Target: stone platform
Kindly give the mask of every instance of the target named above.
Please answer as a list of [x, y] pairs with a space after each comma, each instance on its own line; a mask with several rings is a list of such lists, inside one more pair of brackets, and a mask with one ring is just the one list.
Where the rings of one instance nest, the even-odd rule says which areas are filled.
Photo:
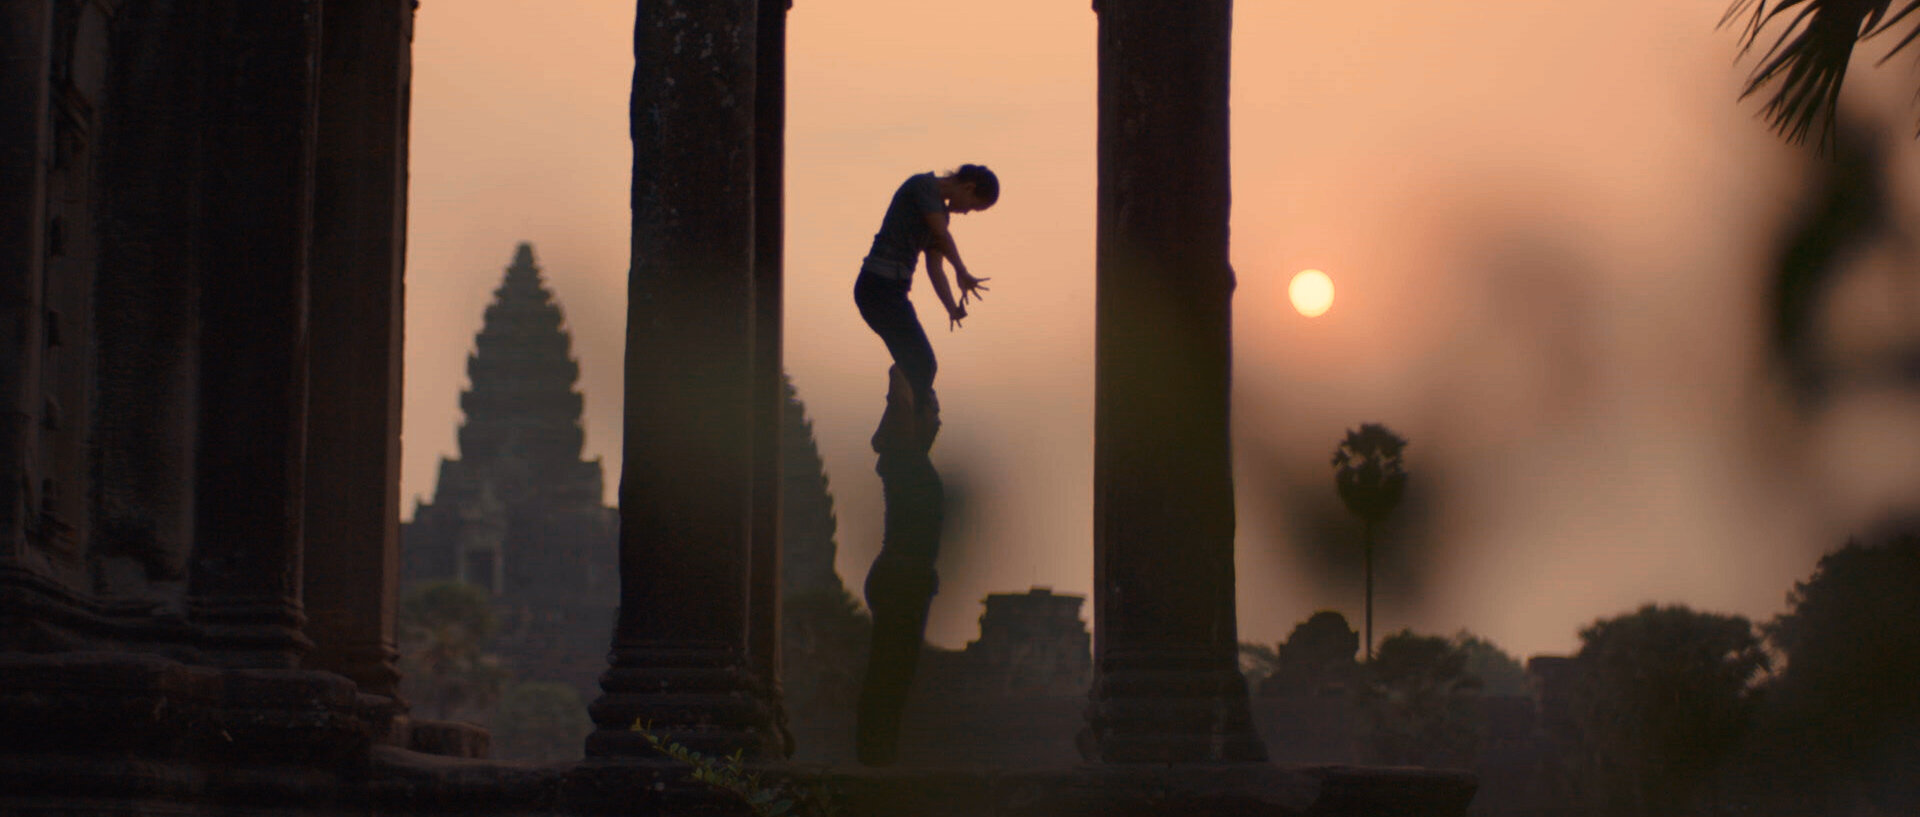
[[[340, 675], [306, 670], [216, 670], [149, 655], [86, 653], [0, 657], [0, 815], [274, 815], [288, 817], [363, 815], [579, 815], [746, 815], [738, 802], [692, 781], [685, 766], [634, 759], [534, 765], [460, 757], [485, 752], [485, 733], [459, 724], [393, 722]], [[777, 763], [752, 768], [766, 780], [826, 789], [846, 817], [1273, 817], [1340, 816], [1457, 817], [1464, 814], [1477, 785], [1468, 772], [1274, 764], [1117, 764], [909, 767], [881, 769]]]
[[1285, 817], [1312, 815], [1424, 817], [1463, 816], [1476, 788], [1472, 775], [1464, 772], [1331, 766], [1292, 767], [1261, 763], [1209, 765], [1090, 765], [1050, 769], [980, 769], [825, 770], [816, 777], [838, 791], [849, 814], [861, 817]]
[[[1009, 769], [992, 767], [887, 769], [766, 766], [758, 770], [766, 779], [825, 785], [843, 817], [1458, 817], [1465, 814], [1477, 784], [1468, 772], [1341, 766], [1284, 766], [1250, 763], [1219, 765], [1094, 765], [1033, 769]], [[376, 772], [374, 805], [381, 814], [622, 815], [745, 815], [749, 812], [688, 782], [683, 771], [662, 764], [585, 762], [568, 766], [534, 767], [430, 757], [395, 751], [382, 756]]]

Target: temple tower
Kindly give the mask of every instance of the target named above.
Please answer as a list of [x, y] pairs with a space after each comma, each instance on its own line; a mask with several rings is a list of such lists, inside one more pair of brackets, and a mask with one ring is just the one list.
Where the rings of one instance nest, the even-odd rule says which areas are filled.
[[459, 431], [460, 458], [442, 460], [433, 502], [421, 504], [403, 534], [407, 582], [455, 577], [486, 589], [495, 597], [502, 629], [493, 646], [519, 679], [564, 681], [577, 687], [585, 699], [593, 697], [617, 601], [617, 514], [603, 505], [603, 470], [599, 459], [583, 460], [582, 396], [575, 388], [579, 370], [559, 306], [541, 278], [530, 244], [521, 243], [489, 308], [468, 365], [471, 388], [461, 395], [466, 421]]

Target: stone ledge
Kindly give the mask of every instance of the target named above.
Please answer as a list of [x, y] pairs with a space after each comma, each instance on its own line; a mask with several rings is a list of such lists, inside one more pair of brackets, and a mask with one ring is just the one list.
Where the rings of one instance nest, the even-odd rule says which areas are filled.
[[[1470, 772], [1342, 766], [1283, 766], [1261, 763], [1207, 765], [1119, 764], [1023, 769], [984, 766], [968, 768], [816, 768], [769, 765], [758, 769], [768, 780], [826, 784], [848, 817], [1462, 817], [1473, 797], [1477, 784]], [[686, 789], [683, 773], [662, 764], [595, 761], [574, 766], [563, 785], [563, 807], [567, 813], [640, 815], [731, 814], [725, 804]]]
[[366, 800], [382, 814], [487, 814], [542, 815], [556, 814], [561, 783], [574, 763], [534, 765], [427, 754], [380, 745], [372, 750], [372, 774], [366, 785]]
[[[739, 804], [689, 781], [685, 767], [635, 760], [534, 765], [428, 755], [387, 746], [375, 746], [366, 778], [336, 776], [295, 766], [220, 768], [197, 763], [47, 755], [0, 757], [0, 813], [45, 815], [91, 813], [190, 815], [258, 811], [319, 817], [372, 813], [401, 816], [496, 815], [500, 817], [577, 817], [618, 814], [624, 817], [745, 817]], [[833, 769], [769, 765], [756, 769], [768, 780], [827, 784], [846, 817], [1463, 817], [1477, 785], [1469, 773], [1407, 768], [1225, 764], [1221, 765], [1090, 765], [1054, 768]]]
[[466, 722], [411, 719], [405, 725], [407, 750], [423, 754], [468, 759], [483, 759], [490, 753], [491, 733], [483, 727]]
[[829, 770], [815, 774], [841, 793], [850, 813], [859, 817], [1133, 817], [1362, 817], [1458, 817], [1464, 814], [1477, 785], [1467, 772], [1334, 766], [1298, 767], [1259, 763], [1230, 764], [1134, 764], [1088, 765], [1047, 769], [899, 770]]
[[[433, 755], [377, 744], [360, 711], [366, 704], [343, 676], [302, 670], [218, 670], [149, 655], [0, 655], [0, 814], [122, 813], [127, 815], [266, 811], [322, 817], [373, 812], [400, 815], [656, 815], [735, 814], [738, 805], [689, 780], [687, 768], [635, 758], [537, 766]], [[1461, 817], [1472, 798], [1476, 780], [1468, 773], [1419, 769], [1241, 763], [867, 768], [765, 764], [755, 769], [768, 779], [827, 784], [850, 817], [1363, 817]], [[479, 754], [485, 731], [465, 724], [410, 723], [414, 744], [452, 754]]]

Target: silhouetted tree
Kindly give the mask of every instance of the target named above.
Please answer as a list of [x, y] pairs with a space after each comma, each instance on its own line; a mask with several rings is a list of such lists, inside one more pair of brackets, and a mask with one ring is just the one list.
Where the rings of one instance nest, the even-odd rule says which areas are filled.
[[1526, 696], [1530, 691], [1530, 684], [1526, 671], [1519, 661], [1491, 642], [1462, 629], [1452, 640], [1466, 658], [1465, 671], [1481, 681], [1483, 695]]
[[1374, 529], [1396, 508], [1404, 492], [1407, 477], [1401, 455], [1408, 442], [1380, 424], [1362, 424], [1358, 431], [1349, 430], [1332, 457], [1338, 495], [1348, 510], [1362, 521], [1366, 580], [1365, 633], [1366, 654], [1370, 661], [1373, 654], [1372, 624], [1373, 578], [1372, 562]]
[[1823, 557], [1809, 580], [1797, 584], [1788, 597], [1789, 610], [1764, 627], [1768, 638], [1786, 657], [1785, 667], [1771, 688], [1764, 725], [1772, 761], [1768, 774], [1826, 800], [1818, 806], [1833, 814], [1864, 799], [1884, 814], [1920, 814], [1920, 587], [1920, 536], [1902, 534], [1873, 547], [1855, 541]]
[[1366, 745], [1372, 762], [1389, 765], [1416, 765], [1457, 768], [1471, 766], [1479, 745], [1481, 729], [1479, 708], [1480, 680], [1467, 671], [1468, 653], [1457, 643], [1440, 636], [1421, 636], [1405, 630], [1383, 638], [1377, 655], [1365, 665], [1362, 701], [1367, 718]]
[[1834, 142], [1838, 96], [1856, 43], [1905, 24], [1905, 33], [1889, 52], [1888, 59], [1920, 36], [1919, 0], [1734, 0], [1720, 24], [1742, 20], [1742, 56], [1761, 40], [1763, 30], [1778, 20], [1785, 27], [1762, 54], [1741, 98], [1752, 95], [1771, 85], [1778, 84], [1763, 110], [1773, 127], [1791, 143], [1801, 143], [1817, 124], [1821, 133], [1818, 145], [1824, 149]]
[[586, 737], [593, 727], [586, 708], [578, 693], [571, 685], [551, 682], [526, 682], [511, 686], [501, 698], [491, 718], [492, 756], [499, 759], [547, 763], [578, 759], [582, 754]]
[[1757, 683], [1770, 663], [1753, 626], [1745, 617], [1696, 612], [1685, 607], [1648, 605], [1633, 613], [1598, 621], [1581, 631], [1582, 647], [1574, 661], [1570, 711], [1576, 747], [1567, 771], [1576, 791], [1569, 794], [1596, 814], [1641, 817], [1668, 817], [1683, 814], [1743, 735], [1755, 711]]
[[398, 622], [404, 688], [403, 693], [418, 709], [433, 713], [434, 718], [447, 719], [467, 710], [485, 710], [496, 701], [507, 676], [494, 658], [483, 651], [497, 624], [488, 593], [480, 587], [456, 580], [426, 582], [409, 589], [401, 600]]
[[1345, 687], [1353, 682], [1358, 666], [1355, 660], [1360, 638], [1340, 613], [1320, 610], [1295, 627], [1274, 652], [1273, 670], [1258, 688], [1262, 695], [1315, 695], [1334, 687]]

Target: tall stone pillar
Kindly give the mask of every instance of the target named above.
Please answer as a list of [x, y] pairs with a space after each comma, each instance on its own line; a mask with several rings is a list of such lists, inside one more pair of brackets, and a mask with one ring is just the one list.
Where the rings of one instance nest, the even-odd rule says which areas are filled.
[[[781, 538], [783, 467], [782, 423], [786, 413], [785, 382], [783, 376], [783, 227], [786, 16], [791, 0], [760, 0], [758, 9], [755, 108], [754, 213], [754, 347], [753, 351], [754, 459], [750, 626], [750, 641], [754, 667], [778, 713], [784, 709], [780, 702], [781, 566], [783, 544]], [[793, 750], [780, 714], [783, 747], [787, 755]]]
[[320, 28], [319, 0], [206, 0], [202, 8], [206, 47], [201, 52], [200, 189], [192, 192], [200, 232], [194, 271], [199, 287], [200, 353], [193, 542], [189, 583], [190, 615], [203, 634], [202, 648], [218, 664], [241, 667], [293, 667], [310, 644], [301, 631], [300, 558], [307, 353], [307, 277], [312, 206], [315, 84]]
[[637, 721], [649, 722], [655, 732], [698, 751], [766, 757], [777, 751], [770, 704], [751, 669], [749, 613], [754, 469], [754, 127], [757, 0], [652, 0], [639, 4], [635, 38], [636, 63], [630, 114], [634, 147], [632, 264], [630, 268], [621, 516], [621, 602], [604, 694], [591, 708], [597, 730], [587, 739], [588, 756], [651, 755], [645, 741], [628, 730]]
[[1098, 0], [1099, 27], [1095, 469], [1095, 677], [1088, 714], [1093, 756], [1103, 762], [1208, 762], [1264, 760], [1265, 752], [1250, 722], [1244, 679], [1238, 672], [1233, 551], [1235, 520], [1229, 444], [1231, 297], [1236, 282], [1228, 261], [1229, 176], [1228, 117], [1231, 0]]
[[40, 413], [40, 362], [43, 348], [42, 283], [47, 153], [49, 146], [49, 73], [52, 57], [53, 4], [44, 0], [0, 4], [0, 101], [0, 566], [10, 567], [22, 559], [30, 516], [38, 511], [33, 500], [35, 475], [30, 456], [36, 436], [33, 426]]
[[398, 699], [396, 637], [404, 263], [407, 186], [407, 145], [413, 0], [325, 0], [316, 152], [310, 313], [312, 345], [309, 372], [303, 582], [307, 632], [316, 647], [303, 666], [335, 672], [355, 680], [361, 692]]

